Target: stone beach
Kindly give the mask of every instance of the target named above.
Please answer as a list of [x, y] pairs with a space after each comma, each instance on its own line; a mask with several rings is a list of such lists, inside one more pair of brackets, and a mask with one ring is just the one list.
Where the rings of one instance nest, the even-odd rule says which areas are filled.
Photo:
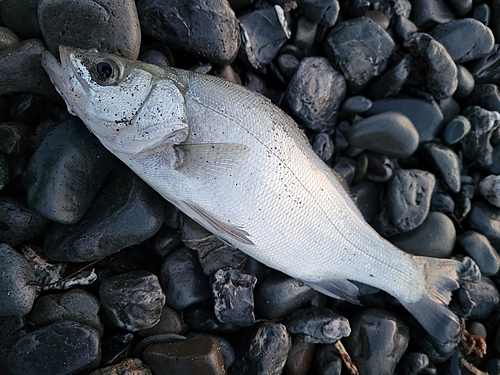
[[[352, 375], [346, 353], [362, 375], [500, 375], [500, 89], [500, 1], [418, 0], [59, 0], [1, 0], [0, 5], [0, 375], [104, 375], [119, 374], [254, 375]], [[463, 320], [462, 335], [453, 342], [441, 343], [435, 341], [393, 297], [370, 286], [358, 283], [360, 306], [326, 297], [309, 286], [265, 266], [227, 244], [178, 211], [110, 154], [76, 117], [70, 115], [39, 62], [45, 48], [56, 54], [59, 44], [114, 53], [127, 58], [219, 76], [268, 97], [295, 120], [320, 158], [343, 176], [363, 216], [376, 231], [407, 253], [440, 258], [471, 256], [483, 275], [478, 283], [462, 281], [449, 306]]]

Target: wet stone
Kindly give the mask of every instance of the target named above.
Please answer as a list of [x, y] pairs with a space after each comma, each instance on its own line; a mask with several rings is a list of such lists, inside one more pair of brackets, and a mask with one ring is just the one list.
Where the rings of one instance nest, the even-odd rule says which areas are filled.
[[405, 41], [404, 46], [413, 54], [416, 69], [413, 77], [418, 77], [435, 99], [444, 99], [452, 96], [455, 92], [458, 86], [457, 71], [456, 65], [444, 47], [429, 35], [424, 33], [414, 33]]
[[280, 273], [277, 273], [260, 282], [255, 292], [255, 308], [258, 313], [268, 319], [275, 319], [284, 317], [291, 313], [314, 298], [318, 294], [314, 289], [300, 281]]
[[196, 339], [206, 337], [214, 338], [218, 343], [222, 353], [225, 367], [227, 369], [234, 363], [235, 359], [235, 352], [230, 342], [224, 338], [216, 335], [204, 333], [196, 332], [191, 332], [186, 335], [187, 339]]
[[402, 158], [410, 156], [417, 149], [419, 142], [419, 136], [417, 131], [409, 118], [402, 114], [397, 112], [387, 112], [367, 117], [353, 124], [346, 134], [346, 137], [351, 146], [372, 151], [395, 158]]
[[316, 154], [326, 163], [329, 163], [333, 155], [334, 151], [334, 144], [332, 138], [328, 134], [324, 133], [317, 133], [314, 138], [311, 145]]
[[444, 258], [449, 257], [454, 247], [456, 238], [456, 232], [453, 222], [444, 214], [440, 212], [429, 212], [422, 224], [410, 231], [390, 237], [390, 241], [400, 249], [412, 254], [420, 256], [426, 256], [440, 258]]
[[341, 73], [332, 67], [326, 58], [322, 57], [310, 57], [302, 60], [297, 71], [290, 82], [287, 89], [286, 96], [287, 101], [294, 115], [309, 128], [318, 132], [324, 132], [331, 135], [334, 132], [340, 105], [344, 98], [346, 89], [346, 85], [345, 80]]
[[50, 374], [55, 375], [74, 374], [82, 371], [95, 369], [99, 365], [101, 358], [101, 346], [99, 334], [95, 328], [74, 321], [60, 321], [38, 329], [24, 336], [13, 346], [8, 358], [8, 368], [13, 375], [39, 374]]
[[101, 366], [109, 365], [126, 359], [131, 357], [133, 353], [133, 350], [136, 345], [136, 341], [134, 335], [128, 332], [127, 333], [119, 332], [120, 333], [106, 334], [102, 339], [102, 359]]
[[387, 374], [393, 374], [397, 364], [407, 349], [409, 340], [409, 329], [404, 322], [392, 313], [381, 309], [376, 309], [370, 308], [356, 315], [352, 322], [352, 333], [344, 342], [346, 348], [352, 359], [358, 368], [359, 372], [364, 375]]
[[285, 373], [292, 375], [306, 375], [311, 367], [314, 353], [316, 345], [309, 343], [301, 342], [294, 339], [292, 342], [292, 346], [290, 351], [285, 365]]
[[468, 216], [469, 224], [471, 228], [487, 237], [491, 244], [496, 250], [500, 249], [500, 209], [483, 201], [475, 201]]
[[181, 319], [178, 313], [173, 309], [167, 305], [164, 305], [162, 309], [159, 322], [151, 328], [142, 329], [136, 332], [139, 336], [144, 337], [163, 334], [180, 334], [182, 330], [182, 324]]
[[492, 111], [500, 111], [500, 93], [496, 84], [483, 83], [485, 84], [481, 84], [475, 85], [474, 89], [468, 97], [466, 98], [465, 103], [470, 106], [478, 106], [484, 109]]
[[481, 181], [479, 185], [479, 189], [484, 198], [490, 203], [495, 206], [500, 208], [500, 176], [491, 175], [486, 177]]
[[292, 334], [300, 341], [309, 343], [330, 344], [335, 342], [343, 337], [347, 337], [351, 333], [351, 329], [349, 325], [349, 321], [344, 317], [325, 307], [313, 307], [313, 308], [297, 310], [286, 318], [286, 326], [288, 331]]
[[4, 373], [8, 373], [6, 366], [7, 358], [10, 351], [14, 344], [22, 338], [28, 332], [27, 323], [26, 319], [22, 316], [16, 315], [17, 316], [0, 317], [0, 370]]
[[438, 171], [446, 185], [452, 192], [456, 193], [460, 191], [461, 184], [460, 175], [460, 162], [456, 153], [451, 149], [437, 143], [427, 143], [423, 145], [423, 149], [434, 168]]
[[339, 161], [335, 164], [333, 168], [344, 180], [347, 184], [348, 185], [350, 185], [354, 177], [356, 169], [356, 163], [352, 158], [346, 157], [341, 157]]
[[454, 98], [463, 98], [471, 94], [474, 88], [475, 84], [474, 78], [470, 72], [462, 65], [457, 65], [457, 76], [458, 84], [457, 89], [454, 94]]
[[308, 0], [297, 0], [297, 4], [299, 9], [307, 16], [307, 18], [316, 23], [318, 23], [328, 27], [332, 27], [336, 23], [339, 13], [340, 9], [339, 0], [326, 0], [322, 1]]
[[314, 367], [318, 374], [319, 375], [340, 375], [342, 368], [342, 360], [333, 344], [328, 345], [324, 345], [320, 346], [316, 349], [314, 363]]
[[40, 30], [37, 15], [37, 10], [38, 0], [7, 0], [2, 2], [0, 14], [2, 18], [3, 24], [24, 39], [34, 38], [40, 36]]
[[472, 308], [471, 312], [468, 318], [472, 320], [483, 320], [489, 317], [494, 310], [498, 308], [500, 300], [500, 295], [498, 290], [494, 283], [487, 277], [483, 276], [480, 281], [476, 282], [462, 281], [460, 286], [463, 290], [467, 291], [470, 297], [475, 304]]
[[486, 110], [476, 106], [466, 108], [463, 112], [463, 115], [471, 122], [471, 130], [461, 141], [463, 154], [470, 162], [470, 167], [477, 167], [487, 169], [493, 164], [493, 147], [490, 142], [490, 139], [493, 131], [500, 127], [500, 114], [496, 112]]
[[205, 300], [202, 302], [193, 304], [188, 306], [184, 311], [183, 317], [189, 326], [193, 329], [199, 331], [207, 331], [216, 333], [235, 332], [241, 330], [241, 327], [231, 323], [223, 323], [218, 320], [215, 315], [213, 302], [210, 300]]
[[471, 125], [469, 120], [465, 117], [460, 115], [456, 117], [445, 126], [443, 135], [445, 142], [451, 145], [455, 144], [464, 138], [468, 134], [471, 129]]
[[142, 329], [151, 328], [159, 322], [162, 309], [165, 303], [166, 298], [163, 292], [158, 279], [155, 275], [147, 271], [136, 270], [112, 277], [101, 284], [99, 292], [104, 311], [113, 324], [128, 331], [134, 332]]
[[416, 375], [420, 374], [433, 375], [437, 373], [435, 372], [429, 371], [433, 368], [429, 368], [430, 363], [429, 358], [426, 354], [422, 353], [414, 352], [405, 353], [401, 360], [397, 366], [397, 373], [409, 375]]
[[103, 326], [99, 318], [100, 302], [98, 298], [91, 294], [81, 289], [73, 289], [67, 292], [43, 296], [37, 299], [30, 314], [30, 321], [38, 328], [55, 322], [69, 320], [88, 325], [96, 329], [102, 337], [103, 331]]
[[114, 158], [84, 126], [78, 119], [72, 119], [62, 123], [53, 130], [46, 134], [41, 144], [36, 150], [31, 159], [24, 176], [27, 189], [27, 205], [52, 221], [64, 224], [70, 224], [78, 222], [86, 212], [115, 162]]
[[431, 36], [445, 47], [451, 58], [457, 63], [462, 63], [483, 57], [487, 55], [492, 51], [494, 44], [494, 36], [490, 29], [477, 20], [470, 18], [465, 18], [436, 26], [430, 33]]
[[360, 115], [369, 110], [372, 105], [372, 101], [369, 99], [361, 95], [353, 96], [347, 98], [342, 104], [340, 115], [343, 118], [349, 118], [355, 115]]
[[486, 276], [491, 276], [496, 274], [500, 268], [500, 257], [496, 250], [491, 245], [488, 239], [483, 235], [474, 231], [468, 231], [457, 236], [457, 244], [473, 259], [480, 269], [482, 274]]
[[154, 240], [154, 244], [153, 251], [158, 255], [161, 260], [163, 260], [170, 254], [175, 250], [181, 247], [182, 245], [181, 235], [178, 231], [168, 227], [165, 224], [158, 232], [155, 236]]
[[23, 256], [7, 244], [0, 244], [0, 309], [0, 317], [19, 315], [26, 315], [32, 308], [36, 292], [36, 287], [30, 284], [31, 281], [36, 281], [33, 265], [28, 262]]
[[380, 209], [380, 203], [379, 198], [380, 190], [378, 186], [374, 183], [370, 181], [365, 180], [351, 187], [351, 191], [354, 200], [357, 206], [361, 212], [366, 221], [370, 222], [371, 220]]
[[455, 16], [451, 9], [447, 5], [445, 1], [441, 0], [413, 0], [412, 5], [411, 18], [417, 26], [419, 30], [430, 30], [439, 24], [443, 24], [455, 20]]
[[136, 358], [127, 358], [119, 363], [96, 370], [90, 373], [90, 375], [114, 375], [118, 374], [123, 375], [154, 375], [151, 371], [140, 359]]
[[429, 211], [431, 197], [435, 182], [435, 177], [431, 173], [419, 170], [396, 170], [388, 186], [387, 195], [391, 198], [387, 200], [387, 205], [389, 217], [393, 225], [401, 231], [406, 232], [419, 226], [425, 219]]
[[395, 45], [394, 42], [387, 32], [369, 18], [363, 17], [342, 22], [336, 25], [332, 31], [328, 34], [324, 47], [325, 54], [335, 67], [339, 67], [342, 71], [347, 82], [347, 87], [351, 93], [357, 93], [368, 84], [371, 79], [379, 75], [385, 70], [388, 60], [392, 53]]
[[16, 246], [42, 234], [50, 221], [35, 211], [28, 208], [21, 198], [2, 196], [0, 198], [0, 243], [5, 242], [12, 246]]
[[204, 300], [210, 297], [209, 283], [196, 257], [195, 252], [187, 248], [182, 248], [177, 250], [167, 257], [163, 263], [161, 268], [160, 275], [161, 284], [166, 294], [167, 300], [167, 304], [176, 309], [183, 309], [190, 305]]

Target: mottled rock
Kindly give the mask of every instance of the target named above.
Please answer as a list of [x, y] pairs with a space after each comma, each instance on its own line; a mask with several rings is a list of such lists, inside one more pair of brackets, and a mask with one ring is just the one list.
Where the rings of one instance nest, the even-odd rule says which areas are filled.
[[24, 39], [33, 38], [40, 36], [40, 30], [37, 17], [37, 10], [38, 0], [6, 0], [2, 1], [0, 15], [5, 26], [6, 26]]
[[465, 117], [460, 115], [456, 117], [445, 126], [443, 135], [444, 139], [448, 144], [452, 145], [457, 143], [461, 140], [468, 134], [471, 129], [471, 125], [469, 120]]
[[319, 1], [315, 0], [297, 0], [297, 4], [300, 10], [312, 21], [328, 27], [332, 27], [336, 23], [340, 9], [339, 2], [338, 0], [323, 0]]
[[140, 359], [136, 358], [127, 358], [119, 363], [96, 370], [90, 373], [90, 375], [146, 375], [154, 375], [151, 371]]
[[491, 175], [486, 177], [481, 181], [479, 185], [479, 189], [484, 198], [490, 203], [495, 206], [500, 208], [500, 176]]
[[324, 133], [317, 133], [314, 138], [311, 145], [313, 149], [320, 158], [326, 163], [330, 161], [333, 155], [334, 151], [334, 144], [332, 138], [328, 134]]
[[423, 145], [423, 149], [431, 163], [441, 176], [446, 185], [452, 192], [457, 193], [460, 191], [461, 183], [460, 176], [461, 172], [459, 159], [457, 155], [453, 150], [438, 143], [427, 143]]
[[438, 25], [439, 24], [443, 24], [455, 20], [455, 16], [444, 0], [412, 0], [412, 7], [411, 18], [417, 26], [419, 30], [429, 30]]
[[461, 234], [457, 237], [457, 242], [466, 253], [473, 259], [480, 269], [482, 274], [486, 276], [491, 276], [496, 274], [500, 268], [500, 257], [496, 250], [491, 245], [488, 239], [483, 235], [474, 231], [468, 231]]

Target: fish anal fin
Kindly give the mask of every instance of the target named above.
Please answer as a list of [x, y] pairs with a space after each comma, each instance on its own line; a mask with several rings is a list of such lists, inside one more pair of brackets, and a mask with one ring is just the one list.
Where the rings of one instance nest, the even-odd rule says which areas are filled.
[[190, 177], [199, 178], [210, 176], [216, 177], [223, 175], [231, 175], [240, 169], [244, 161], [244, 157], [249, 151], [248, 147], [244, 145], [235, 143], [183, 143], [178, 145], [174, 146], [179, 156], [179, 162], [177, 168], [178, 171]]
[[197, 221], [207, 229], [215, 234], [221, 234], [240, 243], [251, 245], [255, 245], [249, 238], [250, 234], [240, 227], [219, 218], [207, 212], [207, 211], [195, 204], [187, 202], [181, 202], [182, 205], [186, 206], [188, 210], [187, 214]]
[[358, 300], [357, 295], [358, 290], [357, 286], [352, 283], [346, 279], [328, 279], [330, 280], [314, 281], [316, 282], [306, 281], [305, 282], [316, 290], [324, 294], [333, 298], [345, 300], [353, 304], [357, 305], [361, 305], [360, 301]]

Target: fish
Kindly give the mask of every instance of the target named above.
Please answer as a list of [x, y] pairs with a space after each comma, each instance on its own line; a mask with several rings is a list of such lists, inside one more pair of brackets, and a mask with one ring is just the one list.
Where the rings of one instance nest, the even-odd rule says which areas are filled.
[[216, 77], [170, 67], [161, 67], [96, 51], [59, 46], [60, 62], [48, 51], [43, 51], [41, 62], [71, 114], [78, 116], [103, 145], [163, 197], [192, 219], [224, 241], [266, 265], [304, 282], [325, 295], [358, 304], [358, 288], [353, 282], [363, 283], [380, 289], [395, 297], [436, 341], [444, 343], [456, 340], [460, 332], [459, 319], [449, 308], [452, 292], [459, 288], [459, 280], [479, 281], [480, 272], [473, 260], [467, 257], [460, 260], [414, 256], [399, 249], [378, 234], [364, 219], [341, 177], [318, 157], [294, 120], [268, 99], [241, 86]]

